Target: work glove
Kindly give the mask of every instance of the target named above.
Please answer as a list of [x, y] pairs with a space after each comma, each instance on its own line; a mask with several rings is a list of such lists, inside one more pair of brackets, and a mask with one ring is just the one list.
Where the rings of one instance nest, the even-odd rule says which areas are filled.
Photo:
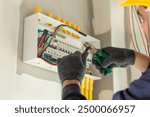
[[135, 52], [132, 50], [120, 48], [108, 47], [104, 48], [101, 50], [106, 53], [108, 56], [108, 57], [104, 59], [105, 58], [100, 57], [100, 59], [102, 62], [102, 64], [101, 65], [97, 63], [98, 62], [93, 59], [92, 63], [94, 64], [101, 74], [105, 76], [106, 74], [107, 76], [107, 72], [103, 69], [106, 68], [114, 69], [112, 68], [117, 67], [125, 68], [129, 66], [129, 65], [133, 65], [135, 61]]
[[74, 52], [76, 53], [71, 54], [60, 59], [58, 59], [58, 71], [59, 77], [62, 83], [66, 80], [77, 80], [81, 82], [83, 79], [86, 72], [86, 59], [88, 54], [86, 53], [82, 54], [78, 51]]

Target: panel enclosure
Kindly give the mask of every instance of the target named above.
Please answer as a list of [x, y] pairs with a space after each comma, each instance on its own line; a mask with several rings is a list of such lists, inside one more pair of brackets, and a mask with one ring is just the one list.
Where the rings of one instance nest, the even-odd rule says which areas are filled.
[[[57, 33], [54, 40], [48, 46], [41, 56], [38, 56], [39, 48], [44, 46], [43, 45], [40, 42], [45, 30], [47, 31], [47, 37], [50, 37], [48, 38], [43, 38], [43, 40], [48, 41], [50, 40], [54, 30], [57, 26], [64, 23], [61, 22], [56, 20], [57, 19], [52, 18], [40, 13], [35, 13], [37, 14], [34, 14], [25, 18], [24, 23], [24, 40], [23, 59], [24, 63], [38, 67], [50, 71], [57, 72], [57, 62], [56, 64], [57, 59], [77, 51], [83, 52], [85, 48], [83, 45], [84, 42], [88, 42], [93, 44], [94, 45], [98, 48], [100, 48], [100, 41], [88, 35], [85, 36], [85, 33], [84, 35], [78, 32], [73, 29], [66, 27], [61, 28]], [[91, 74], [87, 73], [86, 76], [94, 80], [96, 80], [101, 79], [98, 73], [91, 63], [92, 59], [92, 55], [88, 55], [87, 62], [87, 68], [89, 68], [92, 70], [93, 74]], [[39, 46], [40, 44], [42, 45], [40, 46]]]

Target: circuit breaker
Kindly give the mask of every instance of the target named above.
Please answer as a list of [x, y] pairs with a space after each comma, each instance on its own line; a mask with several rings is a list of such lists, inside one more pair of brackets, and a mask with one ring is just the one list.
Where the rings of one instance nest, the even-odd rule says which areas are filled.
[[[28, 64], [39, 67], [43, 69], [55, 72], [57, 72], [57, 59], [67, 55], [70, 54], [74, 53], [76, 51], [84, 52], [85, 48], [83, 45], [86, 41], [94, 45], [98, 48], [100, 47], [100, 41], [80, 31], [80, 27], [60, 18], [60, 17], [53, 18], [48, 16], [41, 13], [36, 13], [32, 15], [25, 18], [24, 23], [24, 42], [23, 57], [23, 61]], [[92, 62], [92, 55], [89, 54], [87, 60], [87, 72], [86, 76], [94, 80], [100, 79], [99, 75], [95, 74], [93, 73], [95, 73], [92, 67], [91, 60]]]

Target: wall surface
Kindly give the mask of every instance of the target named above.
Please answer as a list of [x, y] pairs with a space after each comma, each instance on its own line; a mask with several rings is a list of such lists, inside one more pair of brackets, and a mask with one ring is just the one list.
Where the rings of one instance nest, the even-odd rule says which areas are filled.
[[13, 92], [12, 99], [30, 99], [30, 100], [34, 99], [39, 100], [43, 99], [50, 100], [60, 100], [61, 98], [61, 85], [55, 82], [53, 82], [45, 80], [39, 79], [35, 77], [25, 74], [22, 74], [22, 76], [17, 78], [17, 80], [15, 82], [14, 90]]
[[[125, 36], [125, 25], [126, 25], [124, 21], [124, 8], [120, 6], [119, 7], [119, 2], [123, 1], [121, 0], [116, 0], [114, 1], [110, 0], [111, 10], [111, 38], [112, 46], [115, 47], [125, 48], [126, 47]], [[127, 69], [115, 68], [113, 71], [113, 80], [114, 92], [116, 92], [120, 90], [124, 89], [128, 87], [127, 74]]]
[[[111, 45], [111, 30], [110, 19], [110, 4], [109, 0], [108, 1], [104, 0], [96, 1], [98, 0], [89, 0], [89, 4], [91, 21], [92, 23], [90, 28], [91, 30], [91, 35], [100, 40], [101, 44], [101, 48], [106, 47]], [[94, 95], [93, 95], [95, 100], [99, 99], [100, 100], [104, 100], [108, 99], [108, 100], [112, 99], [113, 89], [113, 82], [112, 75], [110, 76], [94, 82]]]
[[93, 13], [93, 18], [92, 22], [94, 30], [94, 34], [97, 35], [102, 35], [110, 31], [111, 27], [110, 20], [111, 20], [110, 17], [110, 7], [109, 0], [92, 0], [93, 2], [92, 1], [93, 7], [92, 9]]
[[[23, 74], [25, 75], [19, 74], [17, 74], [17, 68], [18, 70], [17, 63], [17, 50], [18, 42], [21, 38], [18, 39], [19, 26], [20, 16], [20, 5], [22, 1], [20, 0], [12, 0], [14, 1], [6, 0], [1, 0], [0, 3], [0, 51], [1, 55], [0, 60], [0, 99], [61, 99], [61, 89], [60, 84], [44, 80], [37, 80], [37, 78], [35, 78], [29, 75]], [[53, 90], [52, 92], [51, 89], [55, 89], [58, 91]]]
[[18, 7], [21, 1], [17, 0], [14, 2], [7, 0], [1, 0], [0, 3], [0, 38], [0, 51], [1, 55], [0, 60], [0, 99], [11, 99], [12, 94], [16, 79], [17, 79], [16, 69], [17, 57], [17, 47], [18, 39], [19, 15], [19, 7]]
[[[113, 91], [113, 75], [108, 76], [110, 77], [103, 77], [101, 80], [94, 82], [94, 99], [106, 100], [110, 100], [112, 99]], [[99, 39], [100, 39], [101, 43], [101, 46], [102, 48], [107, 47], [111, 45], [111, 31], [108, 31], [108, 32], [101, 35], [99, 35], [95, 36]]]

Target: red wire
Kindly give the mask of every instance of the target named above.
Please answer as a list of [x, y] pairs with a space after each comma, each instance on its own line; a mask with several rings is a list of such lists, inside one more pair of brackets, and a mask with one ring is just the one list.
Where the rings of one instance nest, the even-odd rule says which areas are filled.
[[144, 40], [144, 38], [142, 34], [142, 33], [139, 22], [138, 23], [138, 18], [135, 11], [134, 7], [132, 7], [133, 11], [134, 11], [134, 15], [135, 15], [138, 26], [138, 28], [139, 28], [142, 39], [145, 50], [146, 54], [148, 55], [146, 47]]
[[39, 49], [42, 42], [44, 38], [45, 39], [46, 36], [45, 35], [43, 36], [42, 37], [38, 45], [38, 47]]
[[136, 47], [135, 46], [132, 34], [131, 29], [130, 14], [130, 8], [128, 6], [128, 23], [130, 35], [132, 44], [135, 51], [137, 51]]
[[61, 24], [56, 27], [55, 28], [53, 32], [52, 33], [53, 36], [57, 30], [60, 26], [68, 26], [64, 24]]
[[[55, 28], [53, 32], [52, 33], [52, 37], [50, 38], [53, 38], [58, 28], [62, 26], [68, 26], [64, 24], [61, 24], [56, 27]], [[39, 54], [41, 55], [37, 55], [40, 57], [47, 48], [48, 46]]]
[[[60, 26], [67, 26], [64, 24], [60, 24], [62, 25], [58, 25], [54, 30], [52, 33], [52, 38], [53, 38], [57, 30]], [[48, 62], [42, 58], [42, 60], [51, 65], [56, 66], [58, 66], [53, 64], [52, 64]], [[41, 52], [42, 53], [38, 56], [40, 57], [47, 48], [48, 46]]]

